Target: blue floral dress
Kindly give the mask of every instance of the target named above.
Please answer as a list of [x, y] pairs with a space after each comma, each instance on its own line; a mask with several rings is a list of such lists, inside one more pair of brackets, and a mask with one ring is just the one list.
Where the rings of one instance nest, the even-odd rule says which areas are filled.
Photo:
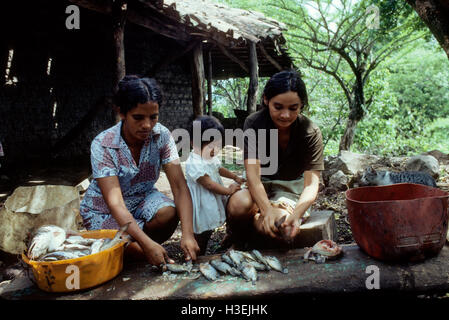
[[141, 152], [139, 164], [136, 164], [128, 147], [120, 134], [122, 121], [114, 126], [100, 133], [93, 141], [91, 145], [91, 160], [93, 179], [80, 205], [80, 212], [85, 228], [89, 230], [102, 229], [119, 229], [119, 225], [110, 213], [109, 209], [104, 200], [96, 179], [104, 177], [117, 176], [126, 206], [135, 219], [140, 228], [143, 228], [144, 224], [152, 219], [158, 210], [167, 206], [175, 207], [174, 201], [158, 191], [154, 186], [159, 177], [161, 166], [179, 158], [174, 140], [169, 130], [159, 123], [155, 125], [150, 135], [144, 143]]

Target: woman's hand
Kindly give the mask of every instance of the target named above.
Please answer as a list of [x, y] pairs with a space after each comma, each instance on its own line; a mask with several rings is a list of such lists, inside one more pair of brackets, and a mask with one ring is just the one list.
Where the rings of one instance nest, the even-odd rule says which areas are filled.
[[185, 235], [182, 235], [181, 240], [180, 246], [184, 253], [186, 261], [191, 260], [196, 260], [197, 256], [197, 254], [200, 250], [200, 249], [193, 235], [189, 236]]
[[283, 237], [287, 239], [288, 240], [292, 240], [299, 234], [302, 218], [298, 218], [296, 214], [290, 214], [280, 226]]
[[153, 265], [158, 266], [164, 265], [167, 263], [174, 263], [174, 260], [171, 259], [166, 251], [161, 245], [154, 241], [150, 239], [144, 243], [140, 244], [148, 262]]
[[280, 231], [276, 225], [276, 221], [277, 221], [283, 217], [286, 213], [282, 210], [278, 208], [275, 208], [270, 205], [265, 211], [264, 218], [263, 216], [262, 228], [266, 234], [267, 234], [274, 238], [280, 238], [279, 231]]

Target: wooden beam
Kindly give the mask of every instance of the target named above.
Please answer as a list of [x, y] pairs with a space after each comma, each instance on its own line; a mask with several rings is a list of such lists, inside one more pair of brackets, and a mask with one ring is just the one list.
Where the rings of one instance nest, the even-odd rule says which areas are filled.
[[248, 41], [249, 53], [250, 76], [250, 80], [248, 90], [247, 110], [249, 114], [254, 113], [257, 109], [257, 100], [256, 102], [257, 97], [258, 87], [258, 69], [257, 52], [256, 45], [253, 41]]
[[205, 76], [203, 58], [202, 42], [199, 42], [197, 46], [193, 50], [192, 58], [191, 62], [192, 82], [192, 97], [193, 111], [195, 116], [202, 115], [203, 113], [205, 92], [204, 88]]
[[217, 45], [222, 53], [230, 59], [239, 65], [242, 69], [248, 73], [249, 73], [249, 70], [245, 63], [228, 51], [225, 47], [218, 43], [217, 44]]
[[208, 92], [208, 115], [211, 116], [212, 114], [212, 57], [211, 50], [208, 50], [207, 58], [208, 66], [207, 82]]
[[259, 42], [258, 47], [259, 45], [260, 50], [269, 62], [276, 68], [280, 71], [284, 70], [283, 69], [279, 63], [273, 58], [270, 56], [264, 47], [262, 43], [263, 42]]

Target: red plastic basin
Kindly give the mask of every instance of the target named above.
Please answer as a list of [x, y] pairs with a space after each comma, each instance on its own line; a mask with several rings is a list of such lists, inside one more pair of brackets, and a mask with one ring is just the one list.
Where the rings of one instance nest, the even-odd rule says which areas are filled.
[[386, 186], [364, 187], [346, 190], [346, 201], [350, 223], [354, 239], [361, 248], [369, 255], [379, 260], [392, 261], [417, 261], [439, 253], [445, 243], [448, 226], [448, 193], [437, 188], [417, 184], [404, 183]]

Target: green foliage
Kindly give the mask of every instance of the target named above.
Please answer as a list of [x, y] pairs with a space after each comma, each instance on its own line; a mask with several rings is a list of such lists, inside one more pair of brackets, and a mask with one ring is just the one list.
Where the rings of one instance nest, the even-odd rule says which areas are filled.
[[[352, 152], [399, 156], [415, 154], [436, 149], [449, 154], [449, 65], [449, 61], [426, 27], [421, 21], [414, 10], [403, 1], [389, 0], [353, 0], [359, 11], [364, 12], [369, 5], [377, 5], [380, 10], [380, 29], [359, 34], [358, 42], [361, 43], [364, 37], [372, 40], [373, 46], [372, 50], [379, 53], [392, 51], [391, 56], [385, 58], [371, 73], [364, 88], [365, 97], [372, 97], [372, 104], [366, 107], [365, 116], [356, 128]], [[340, 139], [344, 131], [349, 112], [347, 99], [340, 85], [333, 76], [325, 72], [311, 68], [305, 61], [312, 58], [327, 66], [338, 66], [341, 79], [349, 88], [354, 78], [348, 65], [343, 61], [339, 64], [335, 54], [307, 44], [299, 37], [304, 36], [306, 12], [299, 12], [306, 0], [262, 1], [220, 0], [219, 2], [244, 9], [258, 11], [279, 21], [286, 23], [288, 31], [284, 32], [291, 56], [295, 59], [295, 64], [301, 71], [309, 93], [309, 108], [305, 112], [321, 129], [325, 144], [325, 155], [334, 155], [338, 153]], [[349, 9], [336, 5], [339, 1], [323, 1], [323, 10], [329, 5], [326, 15], [327, 20], [339, 20]], [[365, 24], [362, 16], [359, 24], [348, 18], [342, 28], [346, 28], [353, 23], [355, 33]], [[402, 50], [394, 49], [394, 38], [403, 40]], [[420, 41], [406, 45], [412, 37], [425, 36]], [[324, 24], [317, 31], [317, 38], [327, 30]], [[229, 107], [231, 103], [217, 99], [217, 104]], [[240, 84], [246, 94], [248, 79]], [[280, 3], [285, 3], [288, 10], [279, 10]], [[311, 18], [319, 20], [319, 14], [315, 14]], [[359, 13], [353, 12], [353, 19]], [[259, 85], [260, 92], [264, 85]], [[368, 58], [367, 68], [370, 62]]]
[[353, 151], [383, 155], [409, 155], [437, 149], [443, 152], [448, 149], [449, 139], [447, 135], [449, 111], [449, 63], [440, 49], [437, 53], [433, 47], [422, 42], [420, 47], [400, 58], [401, 52], [389, 59], [388, 68], [381, 69], [372, 76], [370, 89], [375, 92], [376, 98], [364, 120], [358, 126], [355, 138]]
[[[249, 78], [231, 78], [226, 80], [218, 80], [213, 82], [212, 92], [213, 100], [213, 110], [221, 112], [226, 118], [230, 118], [235, 117], [234, 109], [247, 110], [247, 95], [249, 84]], [[264, 87], [268, 79], [269, 78], [259, 78], [258, 89], [258, 95], [256, 101], [260, 103]]]

